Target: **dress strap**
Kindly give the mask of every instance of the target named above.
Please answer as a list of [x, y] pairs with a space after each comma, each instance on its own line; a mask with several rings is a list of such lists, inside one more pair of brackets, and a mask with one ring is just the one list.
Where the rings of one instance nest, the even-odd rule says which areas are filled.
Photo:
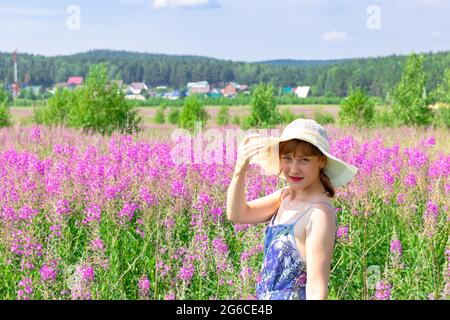
[[314, 206], [315, 204], [319, 203], [323, 203], [327, 205], [332, 209], [333, 209], [333, 212], [335, 212], [335, 208], [331, 206], [331, 205], [324, 201], [316, 201], [318, 202], [313, 202], [313, 204], [307, 208], [304, 212], [300, 214], [298, 218], [292, 223], [294, 225], [305, 215], [310, 212], [312, 211], [310, 211]]

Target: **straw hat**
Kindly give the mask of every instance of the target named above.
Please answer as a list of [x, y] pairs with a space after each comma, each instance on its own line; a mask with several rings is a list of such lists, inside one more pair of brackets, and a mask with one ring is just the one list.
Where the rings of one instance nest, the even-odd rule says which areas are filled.
[[[349, 183], [359, 169], [339, 159], [330, 154], [330, 147], [327, 134], [324, 128], [314, 120], [299, 118], [290, 123], [283, 131], [279, 138], [273, 137], [267, 137], [257, 138], [254, 140], [259, 140], [265, 144], [265, 148], [250, 159], [250, 163], [258, 164], [262, 169], [265, 175], [277, 175], [281, 171], [279, 156], [279, 143], [293, 139], [297, 139], [309, 142], [318, 148], [327, 158], [326, 165], [324, 171], [329, 178], [334, 187], [342, 186]], [[287, 179], [282, 172], [279, 176], [285, 180]]]

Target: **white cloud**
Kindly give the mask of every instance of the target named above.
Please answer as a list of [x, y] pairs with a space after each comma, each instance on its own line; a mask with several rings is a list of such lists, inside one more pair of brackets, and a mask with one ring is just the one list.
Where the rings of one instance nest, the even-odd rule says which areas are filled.
[[9, 6], [0, 6], [0, 13], [1, 13], [26, 16], [56, 16], [54, 15], [64, 14], [63, 10], [48, 9], [40, 8], [23, 7]]
[[336, 42], [341, 41], [349, 40], [350, 39], [347, 34], [347, 33], [343, 31], [339, 31], [333, 30], [334, 31], [327, 32], [322, 35], [322, 38], [326, 41]]
[[209, 0], [154, 0], [153, 3], [153, 8], [158, 9], [170, 7], [170, 8], [177, 7], [190, 7], [207, 5], [209, 2]]

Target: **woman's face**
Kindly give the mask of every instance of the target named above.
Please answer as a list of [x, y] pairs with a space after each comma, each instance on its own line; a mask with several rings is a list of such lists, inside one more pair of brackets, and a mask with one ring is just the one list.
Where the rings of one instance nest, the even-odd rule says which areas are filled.
[[319, 180], [320, 168], [324, 166], [325, 162], [325, 157], [315, 156], [305, 156], [299, 152], [296, 152], [295, 158], [293, 153], [289, 153], [281, 155], [280, 163], [282, 171], [286, 178], [288, 183], [292, 186], [297, 186], [301, 188], [311, 185]]

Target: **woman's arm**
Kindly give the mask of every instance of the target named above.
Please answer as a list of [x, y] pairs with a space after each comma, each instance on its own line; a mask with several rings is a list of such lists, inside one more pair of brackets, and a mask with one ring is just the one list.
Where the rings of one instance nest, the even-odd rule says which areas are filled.
[[258, 142], [249, 141], [253, 138], [255, 138], [259, 135], [250, 135], [245, 137], [238, 150], [238, 157], [233, 175], [227, 193], [226, 207], [227, 211], [227, 218], [234, 223], [247, 224], [255, 224], [268, 221], [280, 203], [282, 189], [264, 197], [250, 201], [249, 203], [246, 202], [245, 187], [245, 182], [246, 172], [249, 166], [250, 158], [262, 149], [264, 145]]
[[306, 248], [307, 270], [306, 300], [323, 300], [328, 298], [328, 284], [330, 272], [331, 262], [334, 245], [336, 229], [335, 215], [329, 208], [324, 205], [317, 205], [310, 214], [310, 218], [306, 228]]

